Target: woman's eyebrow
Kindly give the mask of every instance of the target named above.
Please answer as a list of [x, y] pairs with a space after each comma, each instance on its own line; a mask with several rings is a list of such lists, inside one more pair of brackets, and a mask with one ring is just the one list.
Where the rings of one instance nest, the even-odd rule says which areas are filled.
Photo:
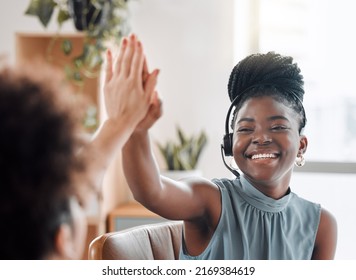
[[246, 118], [242, 118], [237, 121], [237, 123], [240, 123], [245, 121], [246, 122], [254, 122], [256, 121], [252, 118], [250, 118], [244, 117]]
[[275, 115], [277, 116], [273, 116], [266, 118], [270, 121], [283, 119], [281, 120], [285, 120], [289, 122], [289, 119], [287, 117], [280, 115]]
[[[286, 117], [282, 115], [274, 115], [276, 116], [271, 116], [267, 118], [268, 121], [279, 120], [285, 120], [289, 122], [289, 119]], [[238, 123], [245, 122], [255, 122], [255, 118], [245, 117], [240, 119], [236, 122]]]

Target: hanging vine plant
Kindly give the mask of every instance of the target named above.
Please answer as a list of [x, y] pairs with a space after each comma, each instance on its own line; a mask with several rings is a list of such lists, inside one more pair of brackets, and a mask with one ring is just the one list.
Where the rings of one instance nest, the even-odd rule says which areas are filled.
[[[70, 62], [63, 65], [64, 73], [68, 80], [78, 87], [80, 92], [81, 91], [87, 78], [95, 78], [99, 75], [103, 61], [103, 54], [106, 49], [106, 42], [111, 41], [118, 43], [121, 38], [128, 33], [127, 19], [128, 17], [128, 0], [31, 0], [25, 12], [26, 15], [37, 17], [45, 29], [55, 16], [58, 29], [51, 40], [47, 49], [47, 58], [49, 62], [55, 59], [52, 54], [53, 49], [60, 41], [60, 48], [65, 56], [71, 57]], [[84, 38], [81, 53], [73, 52], [74, 44], [71, 38], [67, 38], [61, 34], [62, 23], [72, 21], [75, 30], [82, 33]], [[86, 110], [83, 120], [83, 124], [87, 131], [95, 131], [98, 125], [98, 109], [91, 105]]]
[[[68, 78], [78, 83], [82, 82], [87, 77], [93, 77], [97, 75], [101, 65], [103, 62], [102, 55], [106, 48], [105, 43], [110, 40], [118, 40], [127, 33], [127, 4], [128, 0], [30, 0], [29, 5], [25, 12], [26, 15], [35, 16], [39, 19], [42, 25], [46, 28], [54, 15], [57, 15], [58, 35], [60, 34], [60, 30], [64, 22], [72, 20], [76, 30], [84, 33], [84, 41], [82, 53], [74, 58], [71, 64], [65, 66], [65, 72]], [[74, 46], [70, 39], [64, 39], [61, 45], [61, 49], [65, 55], [70, 55]], [[57, 39], [55, 35], [53, 40]]]

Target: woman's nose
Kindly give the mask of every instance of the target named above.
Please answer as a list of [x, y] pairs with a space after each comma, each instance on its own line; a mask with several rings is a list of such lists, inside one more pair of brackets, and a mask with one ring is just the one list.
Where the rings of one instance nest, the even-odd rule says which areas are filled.
[[252, 143], [255, 144], [260, 145], [264, 145], [268, 144], [272, 142], [272, 140], [269, 134], [269, 133], [261, 131], [260, 132], [256, 132], [253, 134]]

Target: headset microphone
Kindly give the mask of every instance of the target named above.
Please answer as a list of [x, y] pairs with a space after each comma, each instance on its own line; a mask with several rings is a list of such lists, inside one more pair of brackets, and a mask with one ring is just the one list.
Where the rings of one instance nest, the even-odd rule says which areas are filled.
[[224, 164], [230, 172], [231, 171], [238, 179], [240, 176], [240, 175], [238, 171], [232, 168], [226, 163], [223, 152], [224, 148], [222, 143], [221, 147], [221, 151], [222, 159]]

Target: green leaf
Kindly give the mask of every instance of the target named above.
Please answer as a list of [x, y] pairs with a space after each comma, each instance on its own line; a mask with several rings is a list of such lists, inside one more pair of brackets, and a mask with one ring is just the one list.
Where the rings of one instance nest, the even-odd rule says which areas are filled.
[[96, 106], [92, 105], [90, 105], [86, 110], [83, 122], [85, 128], [90, 131], [94, 131], [97, 128], [98, 124], [97, 114], [97, 110]]
[[54, 9], [57, 4], [52, 0], [31, 0], [29, 6], [25, 12], [26, 15], [30, 15], [37, 16], [44, 27], [48, 27], [47, 26], [52, 16]]
[[77, 57], [73, 59], [73, 63], [76, 69], [81, 69], [79, 68], [83, 67], [84, 63], [83, 61], [84, 57], [82, 56], [78, 56], [80, 57]]
[[70, 79], [72, 75], [72, 70], [70, 66], [68, 65], [67, 64], [64, 68], [65, 74], [68, 80], [69, 79]]
[[63, 40], [61, 44], [61, 48], [62, 50], [65, 55], [69, 55], [71, 53], [73, 48], [72, 49], [72, 44], [71, 40], [67, 39], [66, 39], [64, 40]]
[[63, 22], [64, 22], [69, 19], [71, 18], [69, 13], [67, 12], [69, 11], [61, 10], [60, 10], [57, 17], [57, 21], [60, 27], [61, 25], [62, 27]]
[[183, 132], [181, 128], [176, 126], [179, 143], [175, 143], [171, 141], [168, 141], [165, 146], [157, 143], [158, 148], [166, 162], [168, 170], [190, 170], [195, 169], [199, 158], [203, 149], [207, 143], [207, 137], [204, 131], [201, 132], [199, 136], [195, 136], [187, 137]]
[[73, 80], [77, 82], [82, 82], [83, 80], [83, 78], [80, 72], [78, 71], [74, 71], [72, 77]]
[[181, 145], [185, 145], [185, 144], [187, 141], [187, 139], [182, 130], [178, 125], [177, 128], [177, 132]]
[[84, 62], [88, 70], [92, 70], [96, 68], [101, 65], [103, 61], [100, 50], [99, 50], [94, 47], [96, 46], [90, 45], [87, 52], [86, 51], [86, 55], [84, 59]]
[[169, 170], [175, 169], [175, 164], [174, 145], [172, 143], [168, 143], [166, 147], [166, 156], [167, 166]]

